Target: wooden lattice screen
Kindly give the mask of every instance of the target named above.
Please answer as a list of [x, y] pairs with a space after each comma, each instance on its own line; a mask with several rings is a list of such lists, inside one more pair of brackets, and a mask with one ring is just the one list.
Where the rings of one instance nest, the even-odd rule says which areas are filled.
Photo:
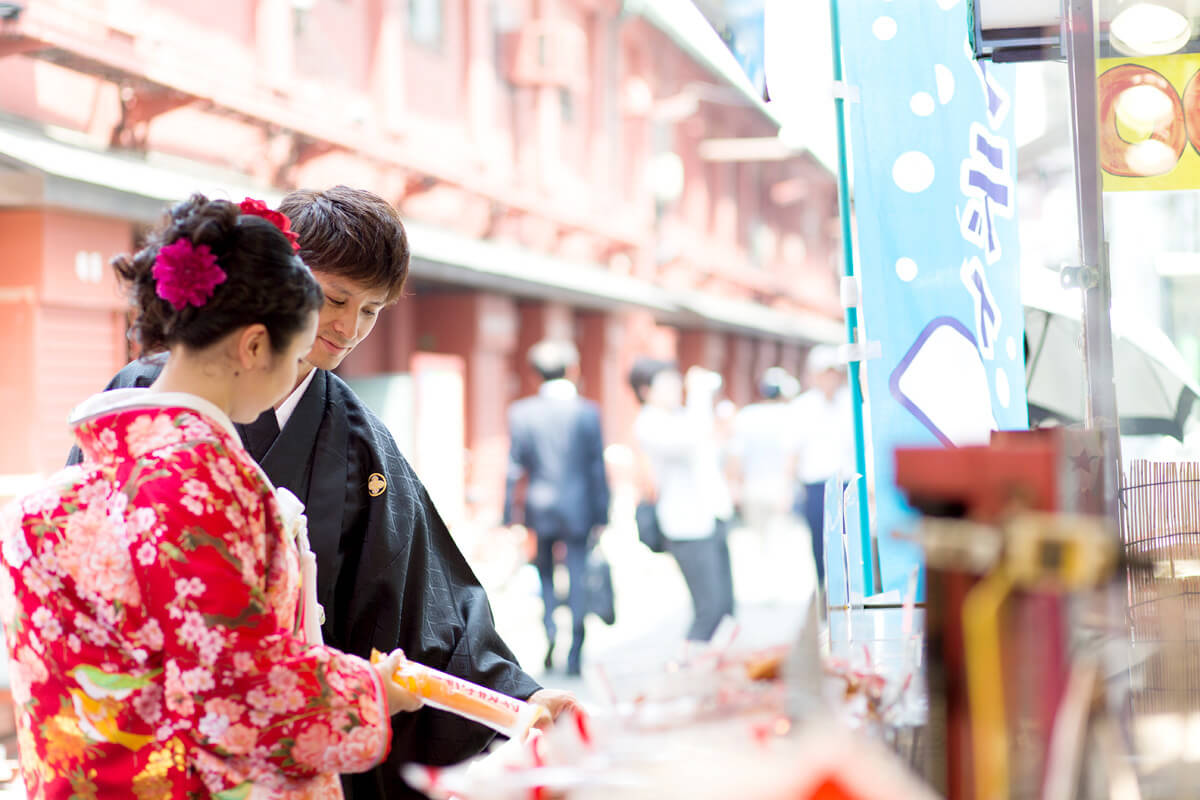
[[1128, 591], [1132, 647], [1131, 676], [1133, 712], [1146, 713], [1200, 710], [1200, 463], [1134, 461], [1129, 467], [1122, 493], [1122, 537], [1130, 563]]

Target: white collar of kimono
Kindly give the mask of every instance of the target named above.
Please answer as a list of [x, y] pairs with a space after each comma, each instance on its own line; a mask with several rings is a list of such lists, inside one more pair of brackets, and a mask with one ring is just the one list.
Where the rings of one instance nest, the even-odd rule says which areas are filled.
[[317, 370], [315, 367], [310, 369], [308, 374], [280, 406], [275, 411], [278, 426], [281, 431], [287, 423], [312, 381]]
[[[228, 416], [213, 403], [193, 394], [180, 392], [159, 392], [144, 388], [127, 388], [105, 391], [92, 396], [76, 407], [70, 414], [69, 421], [72, 426], [89, 419], [104, 414], [131, 408], [184, 407], [204, 415], [225, 429], [240, 448], [241, 440], [236, 428]], [[286, 488], [275, 486], [263, 468], [256, 462], [252, 462], [263, 483], [274, 489], [280, 513], [291, 536], [295, 539], [298, 529], [294, 522], [303, 514], [304, 504]]]
[[100, 415], [130, 408], [185, 407], [202, 414], [221, 425], [236, 442], [241, 443], [237, 431], [229, 417], [213, 403], [193, 394], [180, 392], [160, 392], [145, 388], [129, 388], [105, 391], [92, 396], [76, 407], [70, 414], [69, 423], [74, 425]]

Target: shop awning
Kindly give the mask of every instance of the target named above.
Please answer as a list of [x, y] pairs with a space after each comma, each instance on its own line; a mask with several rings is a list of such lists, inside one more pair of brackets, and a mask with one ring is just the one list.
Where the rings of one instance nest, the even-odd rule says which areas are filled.
[[[623, 12], [640, 16], [668, 37], [677, 46], [720, 81], [736, 90], [748, 106], [756, 108], [766, 119], [786, 136], [773, 145], [760, 137], [747, 139], [745, 146], [755, 151], [743, 160], [763, 160], [763, 149], [794, 156], [806, 149], [818, 165], [834, 176], [837, 171], [837, 156], [831, 90], [831, 73], [823, 84], [820, 77], [830, 72], [831, 56], [824, 57], [829, 45], [828, 23], [805, 4], [783, 0], [787, 13], [779, 25], [803, 19], [820, 30], [799, 29], [795, 35], [804, 54], [790, 53], [788, 65], [805, 78], [796, 80], [797, 90], [785, 89], [784, 82], [793, 82], [794, 74], [782, 73], [774, 78], [772, 102], [766, 103], [747, 77], [742, 67], [705, 16], [691, 0], [623, 0]], [[797, 100], [790, 116], [780, 101], [781, 96]], [[812, 95], [812, 99], [794, 97], [799, 93]], [[810, 48], [814, 36], [819, 45]], [[794, 61], [802, 58], [803, 69]]]
[[[0, 126], [0, 205], [43, 205], [147, 222], [158, 221], [165, 203], [182, 199], [197, 191], [210, 196], [238, 199], [251, 195], [274, 205], [282, 196], [281, 192], [255, 184], [240, 174], [223, 174], [217, 169], [197, 169], [187, 161], [165, 158], [137, 158], [89, 149], [87, 136], [54, 129], [32, 130]], [[35, 170], [42, 180], [16, 179], [10, 182], [2, 170], [5, 165], [21, 171]]]
[[[688, 292], [671, 291], [631, 276], [618, 275], [598, 264], [577, 262], [538, 253], [520, 246], [482, 240], [415, 221], [406, 222], [413, 256], [412, 275], [416, 281], [461, 286], [566, 302], [583, 307], [597, 308], [636, 307], [650, 310], [662, 321], [687, 327], [710, 327], [802, 342], [837, 342], [845, 338], [840, 325], [815, 315], [775, 310], [760, 304]], [[230, 174], [181, 160], [164, 158], [141, 159], [89, 148], [84, 138], [75, 133], [0, 126], [0, 206], [49, 206], [144, 222], [159, 220], [164, 204], [197, 192], [232, 199], [253, 196], [274, 204], [283, 196], [278, 190], [257, 185], [245, 175]]]
[[623, 7], [624, 12], [639, 15], [661, 31], [693, 59], [727, 84], [735, 88], [744, 95], [748, 105], [754, 106], [778, 128], [782, 122], [754, 88], [734, 56], [702, 13], [691, 0], [624, 0]]
[[412, 273], [414, 278], [511, 292], [596, 307], [635, 306], [662, 312], [673, 312], [676, 307], [668, 293], [648, 282], [616, 274], [600, 265], [549, 256], [515, 245], [481, 240], [412, 220], [405, 222], [413, 255]]
[[811, 312], [778, 310], [756, 303], [691, 292], [675, 295], [677, 303], [697, 322], [714, 323], [727, 329], [760, 335], [766, 333], [776, 338], [816, 343], [836, 344], [845, 342], [846, 332], [843, 324]]

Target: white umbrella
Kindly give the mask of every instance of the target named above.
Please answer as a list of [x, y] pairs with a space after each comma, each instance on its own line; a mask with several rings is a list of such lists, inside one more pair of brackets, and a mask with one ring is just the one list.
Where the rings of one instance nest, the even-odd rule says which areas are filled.
[[[1200, 393], [1200, 388], [1191, 376], [1185, 360], [1162, 330], [1154, 326], [1114, 314], [1113, 320], [1114, 367], [1120, 432], [1125, 435], [1166, 435], [1182, 441], [1186, 422]], [[1024, 300], [1026, 329], [1026, 377], [1031, 425], [1051, 420], [1067, 423], [1081, 422], [1084, 416], [1084, 370], [1079, 309], [1066, 302], [1042, 298], [1032, 301], [1027, 296]]]

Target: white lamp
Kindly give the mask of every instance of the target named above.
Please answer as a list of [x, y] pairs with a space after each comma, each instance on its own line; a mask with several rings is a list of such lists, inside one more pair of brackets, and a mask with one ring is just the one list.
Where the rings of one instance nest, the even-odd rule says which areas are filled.
[[657, 202], [664, 205], [675, 202], [683, 193], [686, 178], [684, 164], [680, 156], [672, 151], [664, 151], [658, 153], [651, 158], [648, 165], [648, 178], [651, 192]]
[[1187, 12], [1187, 0], [1118, 0], [1110, 25], [1110, 42], [1115, 49], [1128, 55], [1164, 55], [1176, 52], [1188, 42], [1192, 33], [1191, 20]]

